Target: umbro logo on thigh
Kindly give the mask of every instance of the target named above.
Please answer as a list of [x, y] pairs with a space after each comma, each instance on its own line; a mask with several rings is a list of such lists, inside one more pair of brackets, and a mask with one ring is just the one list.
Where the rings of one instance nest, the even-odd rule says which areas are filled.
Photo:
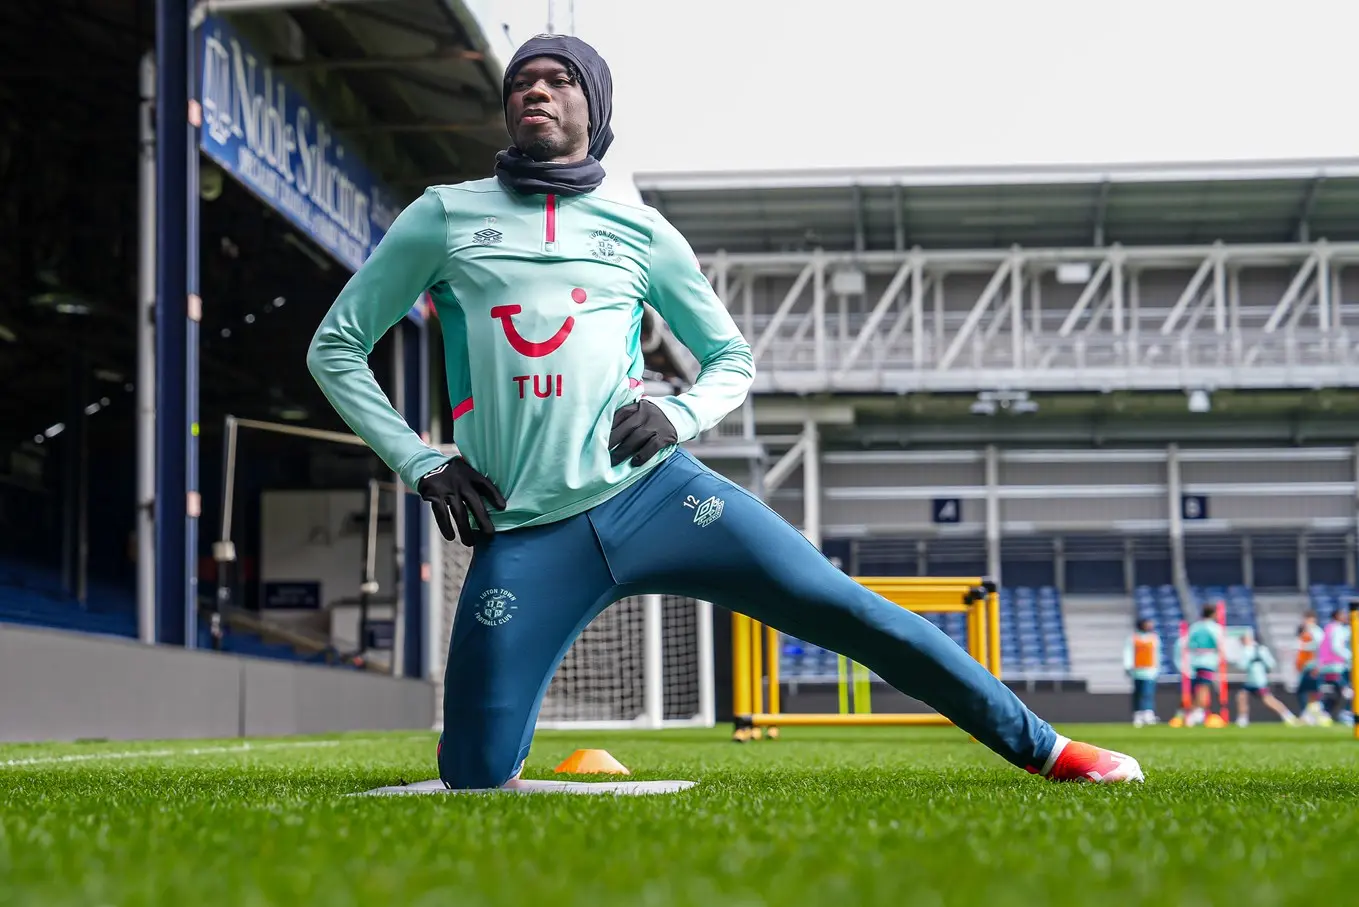
[[481, 594], [478, 607], [474, 614], [476, 620], [487, 626], [494, 627], [503, 625], [512, 619], [514, 610], [517, 610], [516, 597], [508, 590], [497, 588], [487, 590]]
[[685, 497], [684, 507], [694, 510], [693, 523], [701, 527], [706, 527], [717, 521], [723, 514], [725, 504], [724, 500], [716, 496], [711, 496], [702, 501], [692, 495]]

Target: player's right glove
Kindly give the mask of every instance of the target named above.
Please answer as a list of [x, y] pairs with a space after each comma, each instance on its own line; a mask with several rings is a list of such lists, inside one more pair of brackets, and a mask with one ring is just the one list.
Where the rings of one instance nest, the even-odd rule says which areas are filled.
[[442, 535], [449, 541], [459, 540], [469, 548], [474, 544], [473, 529], [469, 521], [469, 512], [476, 521], [478, 531], [488, 536], [493, 535], [495, 530], [485, 503], [489, 503], [498, 510], [504, 510], [507, 505], [502, 493], [489, 479], [470, 466], [465, 459], [459, 456], [451, 459], [424, 475], [417, 484], [417, 494], [431, 505], [436, 522]]

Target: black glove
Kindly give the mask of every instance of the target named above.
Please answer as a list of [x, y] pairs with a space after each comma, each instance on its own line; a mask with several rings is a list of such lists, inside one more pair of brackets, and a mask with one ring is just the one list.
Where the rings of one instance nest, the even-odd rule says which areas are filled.
[[677, 443], [677, 432], [660, 408], [646, 400], [640, 401], [621, 408], [615, 414], [609, 441], [612, 465], [616, 466], [631, 458], [632, 466], [642, 466], [664, 448]]
[[496, 486], [486, 477], [470, 466], [463, 457], [454, 457], [422, 477], [417, 484], [417, 492], [422, 499], [431, 504], [436, 522], [442, 535], [449, 541], [459, 539], [469, 548], [473, 543], [473, 532], [468, 517], [469, 510], [476, 519], [479, 531], [492, 536], [495, 530], [483, 499], [499, 510], [506, 509], [506, 501]]

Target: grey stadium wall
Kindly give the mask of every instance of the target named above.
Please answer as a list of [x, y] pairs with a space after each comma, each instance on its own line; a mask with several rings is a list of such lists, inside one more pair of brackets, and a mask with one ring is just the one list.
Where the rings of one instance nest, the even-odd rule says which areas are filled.
[[429, 730], [434, 706], [434, 686], [422, 681], [163, 646], [148, 646], [129, 640], [0, 624], [0, 711], [0, 742], [109, 739], [114, 740], [282, 736], [356, 730]]

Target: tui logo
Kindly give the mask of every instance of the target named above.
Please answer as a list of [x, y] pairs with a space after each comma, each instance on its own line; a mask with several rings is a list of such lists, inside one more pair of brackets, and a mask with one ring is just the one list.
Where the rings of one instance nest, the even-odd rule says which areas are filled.
[[[573, 329], [575, 321], [574, 316], [568, 316], [555, 334], [543, 341], [533, 341], [521, 336], [512, 318], [522, 312], [522, 307], [518, 305], [502, 305], [491, 307], [490, 317], [500, 320], [508, 342], [515, 351], [526, 357], [539, 358], [552, 354], [563, 345]], [[571, 292], [572, 301], [582, 305], [587, 299], [587, 292], [581, 288], [574, 288]]]

